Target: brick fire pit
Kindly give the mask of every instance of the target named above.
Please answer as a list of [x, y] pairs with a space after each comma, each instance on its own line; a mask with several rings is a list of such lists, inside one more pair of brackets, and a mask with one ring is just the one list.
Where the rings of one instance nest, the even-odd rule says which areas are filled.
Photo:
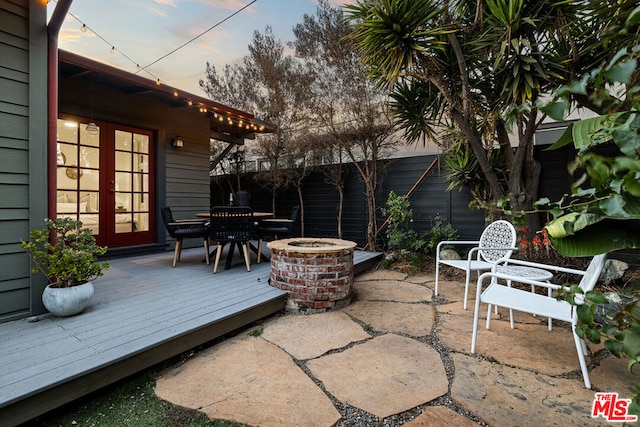
[[295, 238], [272, 241], [267, 244], [272, 253], [271, 262], [270, 285], [289, 292], [286, 309], [295, 312], [303, 311], [312, 313], [325, 311], [346, 306], [351, 302], [354, 273], [353, 256], [356, 243], [344, 240], [325, 238]]

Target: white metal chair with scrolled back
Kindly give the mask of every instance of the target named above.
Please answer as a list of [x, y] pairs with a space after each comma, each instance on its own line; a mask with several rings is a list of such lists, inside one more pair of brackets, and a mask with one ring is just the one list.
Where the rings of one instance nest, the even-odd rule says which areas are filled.
[[[492, 269], [496, 263], [502, 260], [510, 258], [513, 251], [518, 249], [515, 247], [516, 241], [516, 231], [512, 224], [504, 220], [498, 220], [488, 225], [483, 232], [479, 240], [475, 241], [442, 241], [437, 245], [436, 254], [436, 264], [435, 295], [438, 295], [440, 264], [442, 264], [466, 271], [466, 277], [463, 307], [466, 311], [471, 272], [487, 271]], [[440, 258], [442, 246], [458, 246], [456, 245], [468, 246], [473, 246], [468, 253], [467, 259], [463, 260], [452, 260]]]
[[[488, 304], [486, 328], [490, 327], [492, 305], [503, 307], [570, 323], [584, 381], [585, 388], [591, 388], [585, 357], [589, 353], [585, 343], [575, 332], [578, 321], [576, 306], [549, 293], [547, 295], [515, 288], [508, 285], [511, 281], [515, 281], [537, 287], [542, 287], [555, 291], [568, 288], [564, 286], [542, 281], [537, 281], [524, 278], [520, 275], [515, 276], [497, 272], [486, 272], [479, 277], [477, 285], [471, 348], [471, 353], [475, 353], [476, 348], [480, 303]], [[578, 275], [582, 276], [579, 286], [585, 294], [594, 288], [605, 265], [607, 254], [595, 255], [585, 271], [534, 263], [527, 263], [528, 266], [548, 270]], [[577, 295], [575, 300], [578, 305], [584, 302], [583, 295]], [[490, 279], [489, 285], [482, 292], [483, 283]], [[507, 284], [498, 284], [498, 279], [505, 280]], [[510, 326], [514, 328], [513, 321]]]

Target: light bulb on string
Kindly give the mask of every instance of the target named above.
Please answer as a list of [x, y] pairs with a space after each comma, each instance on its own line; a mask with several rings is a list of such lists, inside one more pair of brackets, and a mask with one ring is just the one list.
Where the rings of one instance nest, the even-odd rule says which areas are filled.
[[86, 24], [83, 24], [80, 30], [82, 31], [80, 32], [86, 33], [87, 31], [87, 29]]
[[99, 130], [98, 126], [93, 122], [91, 122], [87, 124], [85, 128], [86, 132], [90, 134], [91, 135], [97, 135], [99, 131]]

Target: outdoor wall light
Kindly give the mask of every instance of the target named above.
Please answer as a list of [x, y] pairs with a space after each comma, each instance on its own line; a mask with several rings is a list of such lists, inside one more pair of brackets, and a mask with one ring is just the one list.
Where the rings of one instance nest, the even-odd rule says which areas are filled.
[[174, 139], [172, 143], [173, 147], [180, 148], [182, 148], [184, 145], [184, 141], [179, 137], [178, 137]]

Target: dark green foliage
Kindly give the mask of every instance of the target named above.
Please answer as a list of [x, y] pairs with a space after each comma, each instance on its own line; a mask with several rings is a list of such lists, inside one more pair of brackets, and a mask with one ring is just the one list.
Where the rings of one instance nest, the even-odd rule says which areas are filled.
[[[392, 190], [388, 197], [383, 213], [388, 216], [387, 229], [388, 247], [396, 252], [399, 259], [408, 261], [413, 267], [420, 268], [424, 265], [425, 255], [434, 256], [437, 245], [440, 241], [457, 239], [458, 233], [445, 218], [439, 215], [435, 215], [433, 226], [430, 230], [419, 235], [412, 229], [413, 215], [408, 196], [397, 196]], [[385, 260], [382, 266], [390, 266], [393, 261]]]
[[97, 263], [98, 256], [102, 255], [107, 252], [107, 247], [101, 247], [97, 245], [90, 229], [82, 226], [82, 222], [68, 218], [62, 218], [45, 220], [46, 228], [30, 231], [30, 242], [21, 241], [20, 245], [30, 256], [36, 265], [32, 269], [32, 273], [42, 272], [51, 283], [57, 283], [56, 287], [68, 287], [84, 283], [103, 275], [103, 270], [110, 268], [107, 262]]

